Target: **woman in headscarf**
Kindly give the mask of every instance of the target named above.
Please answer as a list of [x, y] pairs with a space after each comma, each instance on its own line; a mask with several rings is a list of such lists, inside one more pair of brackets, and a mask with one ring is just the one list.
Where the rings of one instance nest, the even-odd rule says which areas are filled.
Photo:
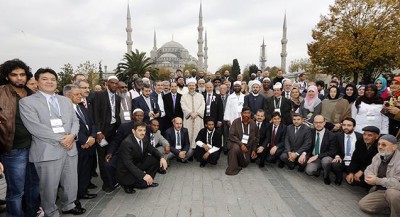
[[340, 94], [340, 91], [338, 87], [334, 86], [333, 86], [328, 89], [328, 93], [327, 98], [322, 101], [322, 105], [321, 114], [326, 120], [327, 124], [326, 123], [326, 128], [332, 131], [339, 131], [341, 127], [341, 121], [347, 117], [351, 117], [351, 106], [347, 100], [343, 98], [339, 98]]
[[388, 134], [388, 126], [389, 124], [388, 117], [382, 114], [381, 112], [383, 104], [383, 100], [378, 96], [378, 92], [377, 87], [373, 84], [368, 84], [365, 89], [365, 94], [357, 99], [351, 108], [352, 112], [352, 116], [356, 121], [355, 131], [361, 133], [363, 128], [367, 126], [375, 126], [379, 128], [381, 134]]
[[345, 93], [343, 97], [343, 98], [347, 100], [349, 104], [352, 104], [357, 98], [358, 97], [357, 94], [356, 86], [355, 85], [350, 83], [351, 84], [347, 84], [345, 88]]
[[365, 85], [360, 85], [358, 88], [358, 97], [360, 97], [364, 95], [365, 91]]
[[390, 93], [387, 87], [387, 80], [385, 78], [381, 77], [380, 77], [376, 79], [374, 83], [375, 84], [378, 91], [378, 96], [384, 100], [386, 100], [390, 98]]
[[315, 116], [320, 114], [322, 105], [321, 106], [321, 101], [318, 97], [318, 90], [316, 86], [312, 85], [308, 87], [305, 99], [303, 101], [300, 106], [299, 111], [300, 115], [302, 116], [304, 121], [306, 121], [312, 124]]
[[300, 96], [300, 92], [299, 89], [295, 88], [293, 88], [290, 94], [291, 100], [292, 109], [291, 112], [292, 114], [297, 113], [299, 112], [299, 108], [302, 101], [303, 101], [303, 97]]

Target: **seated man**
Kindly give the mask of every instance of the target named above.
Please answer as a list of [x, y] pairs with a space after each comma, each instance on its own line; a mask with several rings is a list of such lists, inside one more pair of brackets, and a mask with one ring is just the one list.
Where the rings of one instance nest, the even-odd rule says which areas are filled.
[[146, 129], [146, 125], [143, 121], [135, 124], [131, 134], [122, 142], [118, 154], [118, 159], [116, 175], [118, 181], [123, 187], [126, 193], [131, 194], [135, 192], [134, 188], [139, 188], [141, 189], [149, 187], [157, 187], [158, 183], [154, 182], [154, 178], [159, 167], [161, 167], [166, 171], [167, 164], [166, 160], [162, 157], [162, 154], [145, 139]]
[[391, 135], [383, 135], [378, 142], [378, 147], [379, 153], [373, 157], [371, 165], [368, 166], [365, 171], [365, 182], [373, 187], [369, 194], [362, 198], [359, 202], [360, 209], [366, 212], [373, 213], [378, 213], [390, 211], [390, 217], [400, 216], [400, 154], [398, 148], [397, 142], [395, 137]]
[[368, 126], [363, 128], [363, 140], [357, 141], [355, 149], [353, 153], [349, 167], [347, 173], [346, 180], [349, 184], [354, 185], [359, 185], [367, 189], [371, 189], [371, 185], [370, 185], [364, 181], [364, 171], [367, 167], [372, 162], [372, 158], [378, 153], [377, 146], [380, 131], [378, 127], [372, 126]]
[[235, 119], [232, 123], [229, 131], [228, 146], [229, 150], [228, 155], [228, 167], [225, 172], [226, 175], [235, 175], [239, 173], [242, 167], [246, 167], [250, 163], [251, 153], [255, 152], [257, 147], [258, 141], [258, 131], [257, 127], [255, 123], [251, 118], [251, 111], [249, 107], [243, 107], [241, 113], [241, 117]]
[[178, 117], [177, 117], [172, 120], [173, 124], [173, 127], [171, 127], [165, 131], [165, 135], [164, 136], [168, 142], [169, 144], [165, 149], [165, 153], [168, 154], [167, 157], [167, 161], [170, 162], [170, 160], [176, 157], [179, 161], [183, 163], [187, 163], [187, 161], [191, 156], [192, 158], [193, 153], [192, 149], [190, 147], [189, 136], [187, 128], [183, 128], [182, 122], [183, 124], [182, 118]]
[[316, 128], [311, 130], [312, 145], [307, 158], [308, 158], [307, 163], [305, 170], [306, 175], [310, 175], [319, 176], [321, 168], [323, 169], [324, 173], [324, 183], [328, 186], [331, 182], [329, 176], [329, 172], [332, 165], [333, 158], [334, 158], [337, 151], [336, 146], [337, 141], [335, 136], [332, 132], [325, 128], [326, 120], [322, 115], [316, 115], [314, 118], [314, 127]]
[[[301, 115], [296, 113], [294, 114], [292, 119], [293, 123], [287, 127], [287, 131], [285, 141], [285, 148], [284, 152], [280, 155], [280, 160], [287, 165], [288, 165], [289, 169], [293, 170], [298, 163], [299, 165], [299, 171], [303, 171], [306, 163], [306, 155], [309, 150], [311, 146], [311, 132], [310, 128], [303, 123]], [[280, 164], [279, 167], [283, 167], [283, 164]]]
[[194, 151], [194, 156], [196, 160], [200, 162], [200, 167], [204, 167], [208, 163], [215, 165], [220, 157], [220, 151], [222, 140], [222, 136], [220, 130], [215, 128], [214, 121], [212, 118], [206, 118], [206, 127], [200, 130], [197, 136], [196, 141], [196, 147]]
[[[269, 124], [266, 128], [266, 134], [264, 142], [260, 144], [257, 150], [257, 154], [261, 156], [260, 161], [259, 167], [264, 167], [265, 160], [269, 163], [276, 163], [285, 148], [284, 143], [286, 132], [286, 126], [282, 122], [281, 116], [279, 112], [274, 112], [272, 115], [272, 124]], [[262, 136], [260, 131], [260, 138]]]

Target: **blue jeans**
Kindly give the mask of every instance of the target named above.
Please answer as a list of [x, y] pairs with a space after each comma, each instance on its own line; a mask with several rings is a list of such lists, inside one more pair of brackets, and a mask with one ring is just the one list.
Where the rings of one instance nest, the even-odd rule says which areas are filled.
[[[9, 152], [4, 154], [1, 156], [4, 167], [4, 172], [7, 184], [6, 201], [7, 217], [12, 217], [35, 216], [39, 208], [39, 178], [35, 169], [34, 164], [29, 162], [29, 149], [14, 149]], [[23, 196], [25, 197], [25, 201], [26, 209], [25, 216], [23, 211], [22, 200]]]

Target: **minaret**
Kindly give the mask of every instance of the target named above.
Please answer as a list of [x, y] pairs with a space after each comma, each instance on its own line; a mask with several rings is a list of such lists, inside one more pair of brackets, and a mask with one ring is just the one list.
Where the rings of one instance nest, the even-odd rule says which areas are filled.
[[207, 72], [208, 66], [208, 53], [207, 38], [207, 31], [205, 31], [205, 40], [204, 44], [205, 42], [204, 47], [204, 71]]
[[132, 35], [131, 18], [129, 5], [129, 1], [128, 3], [127, 14], [127, 25], [126, 29], [127, 35], [127, 42], [126, 40], [127, 48], [127, 53], [131, 54], [132, 52], [132, 46], [133, 42], [132, 39]]
[[153, 48], [150, 53], [150, 58], [154, 60], [152, 61], [155, 61], [157, 57], [157, 46], [156, 42], [157, 44], [156, 37], [156, 32], [154, 29], [154, 40], [153, 44], [154, 42]]
[[286, 12], [285, 12], [283, 28], [283, 36], [281, 41], [282, 45], [281, 60], [281, 69], [285, 74], [286, 70], [286, 59], [287, 55], [286, 46], [288, 41], [287, 38], [287, 31], [286, 16]]
[[264, 38], [263, 37], [263, 42], [261, 46], [260, 57], [260, 69], [263, 70], [266, 68], [266, 46], [264, 42]]
[[198, 70], [204, 70], [204, 63], [203, 42], [203, 29], [204, 29], [202, 25], [202, 18], [203, 20], [202, 13], [202, 3], [200, 3], [199, 20], [199, 25], [197, 29], [198, 29], [198, 41], [197, 39], [198, 45], [198, 54], [197, 52], [198, 60]]

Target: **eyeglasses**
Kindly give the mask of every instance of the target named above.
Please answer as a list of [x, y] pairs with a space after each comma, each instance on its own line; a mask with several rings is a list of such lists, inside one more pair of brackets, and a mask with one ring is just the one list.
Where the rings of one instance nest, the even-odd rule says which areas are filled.
[[125, 86], [120, 86], [119, 88], [123, 89], [127, 89], [129, 87]]
[[90, 89], [90, 87], [78, 87], [81, 89]]

